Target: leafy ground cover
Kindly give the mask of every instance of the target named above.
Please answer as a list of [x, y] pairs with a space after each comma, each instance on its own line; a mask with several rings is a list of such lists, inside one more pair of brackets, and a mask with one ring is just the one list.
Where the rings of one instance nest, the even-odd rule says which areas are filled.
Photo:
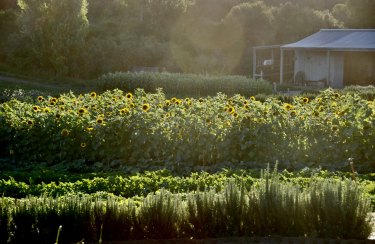
[[8, 240], [15, 243], [22, 243], [26, 240], [41, 243], [50, 243], [55, 237], [58, 227], [62, 225], [66, 234], [60, 236], [62, 242], [75, 242], [84, 238], [89, 241], [96, 240], [117, 240], [159, 238], [199, 238], [231, 236], [272, 236], [277, 235], [292, 236], [365, 239], [371, 232], [371, 226], [368, 214], [371, 209], [369, 200], [366, 196], [361, 185], [351, 180], [313, 179], [307, 187], [301, 187], [291, 182], [282, 181], [278, 173], [265, 170], [258, 182], [249, 188], [238, 186], [233, 179], [227, 182], [221, 190], [207, 189], [203, 191], [190, 191], [186, 193], [172, 193], [164, 189], [159, 190], [144, 197], [123, 198], [104, 193], [98, 193], [91, 195], [79, 194], [67, 195], [57, 198], [45, 197], [31, 197], [19, 199], [1, 197], [0, 202], [0, 228], [2, 241]]

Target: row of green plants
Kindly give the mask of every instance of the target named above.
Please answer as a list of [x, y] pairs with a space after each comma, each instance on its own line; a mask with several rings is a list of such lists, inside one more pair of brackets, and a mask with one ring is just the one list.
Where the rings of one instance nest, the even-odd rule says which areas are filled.
[[108, 91], [100, 95], [93, 92], [77, 96], [72, 93], [63, 94], [59, 97], [39, 97], [32, 103], [13, 100], [0, 105], [0, 157], [32, 162], [38, 161], [59, 162], [83, 159], [83, 164], [98, 162], [109, 164], [115, 161], [120, 165], [135, 163], [168, 162], [180, 164], [211, 165], [223, 162], [231, 162], [237, 164], [267, 163], [279, 161], [282, 168], [316, 167], [320, 165], [329, 168], [341, 169], [347, 166], [347, 158], [354, 158], [359, 169], [370, 170], [374, 168], [375, 156], [375, 104], [354, 94], [341, 95], [328, 88], [312, 100], [305, 97], [296, 96], [291, 104], [270, 98], [263, 102], [258, 101], [254, 98], [237, 95], [230, 97], [221, 93], [213, 97], [199, 98], [175, 98], [167, 99], [161, 89], [156, 93], [147, 93], [140, 89], [133, 93], [125, 93], [120, 90]]
[[273, 90], [272, 86], [269, 82], [262, 80], [255, 80], [242, 76], [220, 76], [204, 75], [190, 74], [170, 73], [164, 72], [160, 73], [142, 72], [117, 72], [115, 73], [109, 73], [100, 77], [96, 83], [98, 91], [112, 90], [117, 88], [126, 91], [133, 91], [139, 88], [143, 89], [147, 92], [156, 92], [157, 88], [162, 88], [165, 93], [169, 96], [184, 97], [198, 97], [215, 96], [219, 91], [229, 95], [242, 94], [246, 96], [253, 96], [257, 94], [271, 94]]
[[[145, 196], [160, 189], [164, 189], [174, 193], [186, 193], [190, 191], [201, 191], [209, 189], [217, 192], [223, 190], [223, 186], [230, 181], [235, 181], [237, 185], [249, 189], [261, 181], [259, 171], [255, 172], [246, 170], [225, 170], [212, 174], [205, 172], [194, 172], [187, 176], [175, 176], [170, 171], [163, 170], [157, 171], [133, 174], [135, 175], [124, 176], [112, 174], [105, 177], [81, 175], [80, 179], [59, 177], [49, 182], [47, 178], [43, 179], [39, 178], [35, 179], [31, 177], [17, 180], [10, 176], [1, 176], [0, 183], [0, 194], [5, 197], [22, 198], [29, 196], [42, 196], [40, 195], [55, 197], [77, 193], [88, 194], [93, 194], [99, 192], [104, 192], [118, 196], [129, 198], [136, 196]], [[285, 171], [281, 171], [278, 175], [280, 182], [288, 182], [301, 188], [305, 188], [311, 185], [314, 180], [319, 179], [334, 179], [338, 181], [342, 180], [351, 179], [357, 180], [364, 188], [372, 203], [375, 210], [375, 185], [374, 178], [370, 176], [364, 176], [348, 173], [338, 173], [334, 174], [326, 171], [309, 171], [296, 173]]]
[[63, 243], [82, 241], [103, 241], [158, 238], [201, 238], [235, 236], [291, 236], [351, 239], [365, 239], [370, 235], [372, 226], [369, 214], [371, 210], [370, 203], [361, 186], [352, 180], [314, 179], [307, 188], [302, 188], [289, 182], [281, 181], [275, 172], [264, 171], [261, 180], [247, 189], [230, 180], [220, 192], [212, 190], [196, 191], [174, 194], [164, 189], [140, 198], [124, 198], [113, 196], [107, 193], [91, 195], [69, 195], [57, 198], [45, 197], [31, 197], [19, 199], [1, 197], [0, 202], [0, 243], [52, 243], [56, 237], [57, 230], [60, 229], [59, 239]]

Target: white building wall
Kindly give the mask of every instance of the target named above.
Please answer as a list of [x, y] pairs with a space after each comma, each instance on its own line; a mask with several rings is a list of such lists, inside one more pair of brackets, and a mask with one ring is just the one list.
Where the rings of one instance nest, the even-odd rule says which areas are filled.
[[[336, 52], [330, 52], [329, 57], [327, 55], [327, 51], [317, 51], [299, 50], [295, 50], [295, 60], [294, 73], [295, 75], [300, 71], [304, 72], [305, 76], [305, 80], [310, 81], [325, 81], [328, 76], [328, 68], [330, 69], [329, 74], [330, 86], [335, 88], [339, 88], [343, 87], [343, 77], [344, 59], [342, 53]], [[329, 67], [327, 64], [328, 58], [330, 61]]]

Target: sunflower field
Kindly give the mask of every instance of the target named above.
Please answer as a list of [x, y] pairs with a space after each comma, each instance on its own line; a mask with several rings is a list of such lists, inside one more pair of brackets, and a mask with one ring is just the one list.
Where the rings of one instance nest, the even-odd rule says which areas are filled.
[[294, 168], [304, 166], [321, 166], [338, 169], [347, 167], [348, 158], [354, 158], [357, 165], [368, 171], [375, 166], [375, 102], [366, 100], [355, 94], [341, 95], [330, 89], [323, 91], [314, 99], [296, 96], [291, 103], [285, 103], [272, 97], [261, 102], [252, 97], [237, 95], [229, 97], [221, 93], [211, 97], [193, 98], [167, 98], [160, 88], [156, 93], [147, 93], [140, 89], [132, 93], [127, 93], [116, 89], [99, 94], [94, 92], [78, 95], [71, 93], [63, 94], [58, 97], [47, 97], [39, 96], [34, 102], [23, 102], [13, 99], [0, 105], [0, 157], [31, 162], [35, 161], [60, 162], [75, 160], [81, 160], [86, 163], [118, 161], [123, 165], [135, 163], [163, 162], [181, 164], [188, 163], [205, 166], [225, 162], [253, 165], [278, 162], [281, 167]]

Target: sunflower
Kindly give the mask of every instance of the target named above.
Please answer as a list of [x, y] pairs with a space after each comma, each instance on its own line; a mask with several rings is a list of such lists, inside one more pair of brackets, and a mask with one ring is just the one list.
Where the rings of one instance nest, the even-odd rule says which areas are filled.
[[60, 105], [59, 108], [62, 112], [63, 111], [65, 110], [65, 107], [62, 105]]
[[104, 119], [99, 117], [98, 119], [97, 117], [96, 123], [99, 124], [103, 124], [104, 123]]
[[238, 113], [234, 112], [233, 114], [232, 112], [232, 116], [235, 118], [238, 118]]
[[318, 97], [317, 99], [316, 97], [316, 102], [320, 103], [322, 100], [322, 98]]
[[95, 92], [91, 92], [90, 95], [90, 97], [95, 98], [96, 98], [97, 94]]
[[53, 106], [57, 104], [54, 102], [50, 102], [50, 106], [51, 105]]
[[199, 102], [201, 103], [205, 101], [204, 100], [203, 98], [199, 98]]
[[291, 110], [293, 107], [294, 106], [288, 103], [286, 103], [285, 102], [284, 107], [286, 110]]
[[335, 93], [332, 95], [336, 98], [339, 98], [340, 96], [340, 94], [339, 93]]
[[55, 115], [56, 119], [60, 119], [61, 118], [61, 114], [58, 113]]
[[37, 99], [39, 102], [45, 101], [44, 100], [43, 96], [38, 96]]
[[180, 105], [182, 101], [179, 99], [177, 99], [175, 103], [176, 105]]
[[34, 124], [32, 120], [28, 120], [26, 121], [27, 125], [29, 125], [30, 126]]
[[227, 108], [227, 112], [231, 114], [235, 113], [235, 111], [234, 107], [231, 106]]
[[169, 100], [165, 100], [165, 106], [167, 106], [167, 107], [171, 105], [171, 101]]
[[106, 112], [106, 116], [109, 117], [111, 117], [112, 113], [110, 112]]
[[50, 103], [51, 105], [55, 105], [57, 102], [58, 101], [57, 98], [54, 97], [50, 99]]
[[47, 107], [43, 109], [43, 112], [47, 113], [51, 112], [51, 109]]
[[295, 115], [296, 117], [296, 113], [297, 114], [295, 110], [291, 110], [290, 112], [290, 116], [294, 117]]
[[302, 99], [303, 103], [308, 103], [309, 102], [309, 98], [305, 97]]
[[127, 99], [130, 100], [133, 98], [133, 94], [131, 93], [127, 93], [126, 96]]
[[40, 107], [38, 106], [33, 106], [33, 111], [37, 112], [40, 111]]
[[130, 103], [129, 106], [130, 108], [134, 108], [135, 106], [135, 104], [134, 103]]
[[190, 101], [186, 103], [188, 104], [186, 105], [191, 106], [192, 104], [192, 102]]
[[64, 129], [61, 131], [61, 134], [63, 137], [67, 137], [69, 134], [70, 133], [68, 129]]
[[129, 110], [126, 108], [124, 108], [119, 111], [121, 115], [124, 115], [129, 113]]
[[83, 114], [87, 113], [87, 110], [84, 108], [80, 108], [78, 111], [79, 116], [80, 115], [84, 115]]
[[88, 132], [90, 132], [94, 129], [93, 126], [88, 126], [85, 130]]
[[323, 106], [319, 106], [318, 108], [318, 112], [319, 110], [320, 112], [324, 110], [324, 107]]
[[226, 124], [228, 126], [232, 125], [231, 124], [230, 121], [227, 121]]
[[248, 105], [249, 103], [249, 101], [248, 100], [244, 100], [243, 102], [244, 106]]
[[251, 101], [255, 101], [256, 100], [254, 96], [251, 96], [250, 99]]
[[187, 104], [188, 102], [192, 100], [190, 98], [186, 98], [184, 99]]
[[85, 148], [87, 145], [87, 144], [83, 142], [80, 144], [81, 148]]
[[150, 105], [148, 103], [144, 103], [146, 104], [143, 104], [142, 109], [145, 113], [146, 112], [150, 109]]

